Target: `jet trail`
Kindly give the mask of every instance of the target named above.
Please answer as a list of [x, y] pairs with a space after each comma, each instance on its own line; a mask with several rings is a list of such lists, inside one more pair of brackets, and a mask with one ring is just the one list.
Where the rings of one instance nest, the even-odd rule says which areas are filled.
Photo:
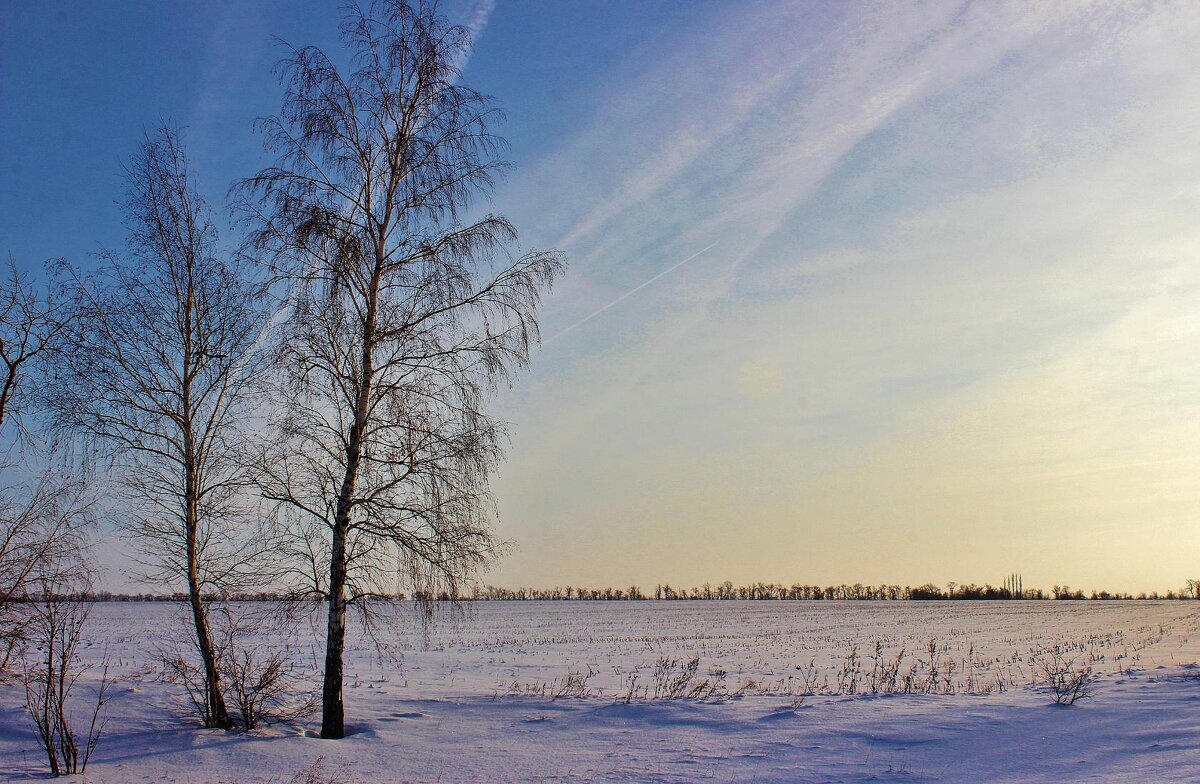
[[670, 273], [674, 271], [713, 248], [718, 243], [714, 242], [644, 282], [571, 325], [558, 332], [549, 338], [543, 341], [543, 345], [548, 344], [617, 305], [626, 299]]

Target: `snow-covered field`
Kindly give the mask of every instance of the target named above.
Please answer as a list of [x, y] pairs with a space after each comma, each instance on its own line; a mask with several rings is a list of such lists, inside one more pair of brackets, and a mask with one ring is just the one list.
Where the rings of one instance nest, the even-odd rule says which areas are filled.
[[[348, 722], [354, 734], [341, 742], [316, 739], [317, 716], [247, 734], [196, 729], [175, 686], [160, 682], [157, 652], [179, 630], [178, 608], [162, 604], [100, 604], [92, 611], [85, 657], [96, 663], [106, 658], [120, 682], [108, 707], [109, 725], [83, 780], [91, 782], [287, 782], [320, 757], [325, 771], [347, 782], [658, 781], [903, 782], [1046, 781], [1194, 782], [1200, 780], [1200, 678], [1192, 672], [1200, 657], [1200, 613], [1193, 602], [962, 602], [948, 603], [752, 602], [477, 603], [460, 619], [442, 619], [427, 633], [410, 609], [401, 610], [377, 631], [382, 650], [362, 635], [352, 637], [346, 687]], [[11, 679], [0, 687], [0, 781], [29, 781], [46, 776], [23, 706], [23, 688]], [[283, 649], [300, 677], [317, 684], [322, 657], [319, 632], [302, 624], [252, 640], [255, 650]], [[1090, 699], [1058, 707], [1038, 680], [1055, 655], [1099, 674]]]

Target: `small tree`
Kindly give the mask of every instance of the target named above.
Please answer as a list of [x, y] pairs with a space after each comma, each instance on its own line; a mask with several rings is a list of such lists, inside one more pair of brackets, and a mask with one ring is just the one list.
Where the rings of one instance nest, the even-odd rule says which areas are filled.
[[563, 266], [560, 253], [537, 251], [492, 268], [491, 261], [516, 239], [514, 228], [500, 216], [464, 223], [460, 218], [476, 193], [490, 189], [503, 142], [490, 130], [500, 115], [488, 98], [462, 84], [457, 67], [472, 43], [467, 29], [449, 24], [430, 5], [381, 0], [367, 9], [349, 8], [341, 32], [354, 60], [346, 73], [317, 48], [290, 49], [282, 68], [286, 94], [280, 115], [260, 121], [267, 145], [279, 162], [242, 184], [255, 247], [267, 255], [286, 288], [287, 317], [280, 329], [277, 440], [263, 448], [258, 463], [263, 494], [278, 503], [292, 538], [299, 589], [329, 600], [321, 735], [330, 739], [344, 736], [342, 681], [347, 607], [369, 597], [397, 592], [380, 581], [399, 573], [412, 584], [414, 596], [457, 596], [460, 584], [497, 552], [489, 524], [493, 511], [486, 483], [501, 454], [502, 426], [483, 410], [488, 391], [526, 361], [537, 336], [536, 303]]
[[259, 370], [252, 353], [265, 321], [260, 299], [237, 260], [221, 256], [206, 204], [197, 192], [177, 133], [165, 127], [144, 140], [128, 171], [127, 213], [128, 253], [104, 253], [102, 270], [79, 287], [88, 314], [71, 333], [72, 343], [56, 376], [51, 402], [61, 429], [97, 445], [120, 469], [130, 505], [121, 522], [144, 556], [147, 577], [185, 587], [204, 681], [203, 724], [214, 727], [233, 727], [223, 695], [207, 605], [212, 595], [270, 579], [261, 567], [267, 547], [262, 537], [247, 536], [242, 500], [246, 477], [237, 458], [241, 425], [248, 413]]

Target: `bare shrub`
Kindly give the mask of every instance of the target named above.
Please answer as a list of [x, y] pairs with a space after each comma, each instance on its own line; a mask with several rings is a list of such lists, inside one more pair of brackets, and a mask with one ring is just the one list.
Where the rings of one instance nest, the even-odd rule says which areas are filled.
[[313, 711], [319, 703], [315, 696], [299, 694], [292, 669], [283, 653], [274, 651], [261, 656], [248, 647], [236, 646], [222, 656], [222, 667], [228, 692], [228, 702], [237, 710], [240, 727], [248, 731], [264, 725], [294, 720]]
[[[294, 668], [285, 652], [258, 649], [251, 640], [267, 626], [268, 619], [264, 615], [243, 612], [237, 616], [228, 605], [213, 602], [208, 604], [211, 620], [213, 652], [218, 667], [223, 700], [228, 707], [231, 725], [246, 731], [280, 722], [292, 721], [312, 711], [319, 702], [297, 682]], [[181, 629], [170, 645], [156, 651], [162, 667], [161, 680], [181, 687], [197, 717], [203, 722], [210, 713], [208, 680], [185, 630]]]
[[821, 687], [828, 689], [827, 677], [823, 678], [822, 673], [816, 665], [814, 659], [810, 658], [807, 664], [797, 666], [798, 678], [801, 685], [801, 691], [798, 696], [804, 697], [815, 695]]
[[1041, 678], [1053, 695], [1055, 704], [1073, 705], [1077, 701], [1092, 697], [1092, 689], [1098, 677], [1094, 674], [1092, 664], [1085, 662], [1077, 663], [1077, 658], [1065, 658], [1060, 651], [1054, 650], [1041, 656], [1037, 663]]
[[858, 684], [862, 676], [860, 661], [856, 645], [852, 645], [849, 649], [845, 658], [837, 673], [837, 694], [853, 694], [857, 693]]
[[91, 606], [81, 591], [67, 596], [55, 592], [62, 586], [48, 580], [42, 583], [43, 595], [34, 605], [29, 639], [37, 652], [26, 665], [23, 671], [27, 710], [32, 720], [39, 745], [46, 754], [51, 773], [56, 776], [80, 773], [84, 771], [100, 739], [104, 726], [103, 710], [108, 698], [109, 679], [106, 665], [89, 706], [91, 710], [86, 732], [81, 732], [71, 709], [72, 695], [79, 680], [90, 668], [81, 662], [77, 652]]
[[508, 696], [533, 697], [548, 698], [552, 701], [567, 698], [584, 698], [600, 696], [603, 691], [591, 688], [588, 684], [597, 671], [589, 665], [586, 672], [571, 670], [562, 678], [555, 678], [550, 681], [537, 681], [530, 683], [512, 682], [505, 693]]
[[958, 690], [955, 674], [957, 667], [952, 659], [947, 656], [945, 646], [939, 646], [937, 639], [930, 639], [926, 645], [927, 659], [916, 658], [903, 677], [898, 678], [898, 689], [899, 693], [940, 694], [955, 694]]
[[327, 768], [325, 757], [322, 755], [306, 767], [297, 771], [287, 779], [282, 778], [283, 774], [278, 774], [270, 779], [271, 784], [354, 784], [355, 780], [342, 777], [343, 773], [330, 772]]
[[[725, 683], [728, 673], [719, 669], [711, 672], [709, 677], [694, 685], [687, 695], [691, 699], [711, 699], [721, 697], [726, 695]], [[744, 683], [742, 691], [747, 687]]]
[[[698, 656], [687, 660], [663, 657], [657, 660], [649, 684], [642, 686], [637, 669], [626, 675], [624, 689], [614, 695], [621, 703], [630, 704], [639, 700], [653, 701], [668, 700], [703, 700], [740, 695], [759, 686], [754, 681], [746, 682], [732, 695], [726, 688], [727, 672], [715, 669], [706, 677], [698, 677], [700, 661]], [[590, 687], [589, 680], [599, 672], [589, 664], [586, 672], [569, 671], [566, 676], [546, 682], [521, 683], [515, 680], [506, 691], [507, 696], [538, 697], [549, 697], [551, 701], [563, 698], [588, 698], [606, 696], [602, 689]]]
[[635, 671], [630, 673], [626, 677], [626, 687], [621, 700], [624, 704], [631, 704], [634, 700], [639, 690], [638, 684], [639, 680], [639, 674]]
[[206, 687], [202, 669], [191, 661], [182, 651], [177, 649], [160, 649], [158, 656], [162, 668], [161, 681], [182, 688], [195, 712], [201, 718], [209, 714], [207, 699], [210, 692]]
[[902, 646], [893, 658], [886, 656], [882, 642], [876, 640], [872, 657], [872, 667], [869, 677], [869, 688], [872, 693], [881, 693], [888, 694], [896, 692], [898, 688], [900, 668], [906, 652]]

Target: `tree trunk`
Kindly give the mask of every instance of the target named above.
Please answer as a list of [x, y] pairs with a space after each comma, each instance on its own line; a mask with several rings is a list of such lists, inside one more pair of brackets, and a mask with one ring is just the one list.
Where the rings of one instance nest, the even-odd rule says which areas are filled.
[[[347, 527], [342, 521], [342, 502], [339, 501], [338, 519], [335, 525], [331, 552], [329, 600], [326, 655], [322, 694], [322, 723], [320, 737], [327, 739], [340, 739], [344, 737], [343, 672], [343, 662], [346, 622], [346, 601], [345, 592], [346, 570], [345, 560]], [[345, 516], [348, 520], [348, 510]]]
[[355, 403], [355, 414], [347, 442], [347, 458], [345, 471], [336, 506], [331, 551], [326, 657], [322, 694], [322, 738], [339, 739], [344, 737], [343, 661], [346, 621], [346, 549], [352, 506], [363, 450], [363, 439], [367, 429], [370, 396], [374, 377], [373, 350], [376, 338], [376, 316], [384, 256], [382, 245], [378, 244], [362, 330], [361, 373]]
[[184, 489], [187, 574], [190, 604], [204, 671], [205, 698], [207, 707], [205, 726], [228, 729], [235, 726], [228, 713], [220, 683], [220, 673], [202, 594], [203, 587], [200, 578], [200, 555], [197, 542], [200, 516], [199, 504], [201, 487], [198, 448], [193, 427], [193, 415], [192, 386], [196, 369], [196, 356], [195, 315], [197, 310], [194, 277], [195, 255], [188, 259], [187, 295], [183, 336], [184, 348], [182, 376], [182, 434], [184, 458]]
[[230, 719], [221, 688], [219, 668], [211, 637], [206, 611], [203, 602], [198, 566], [198, 555], [196, 551], [197, 523], [197, 511], [195, 498], [191, 496], [188, 500], [187, 524], [187, 558], [189, 601], [203, 665], [207, 710], [205, 721], [206, 726], [227, 729], [234, 728], [234, 722]]
[[197, 588], [190, 590], [190, 604], [205, 674], [205, 685], [208, 714], [206, 718], [206, 726], [224, 729], [234, 728], [234, 723], [228, 714], [221, 687], [218, 665], [211, 640], [207, 617]]
[[358, 415], [351, 430], [347, 453], [347, 464], [336, 507], [331, 548], [326, 658], [322, 692], [322, 726], [320, 736], [326, 739], [340, 739], [344, 737], [343, 665], [347, 604], [346, 587], [347, 575], [346, 550], [350, 524], [352, 501], [357, 480], [362, 448], [361, 440], [366, 414], [366, 393], [359, 393]]
[[189, 289], [188, 303], [189, 327], [185, 337], [185, 359], [183, 377], [183, 408], [185, 416], [183, 428], [184, 466], [184, 521], [186, 540], [186, 563], [189, 601], [204, 673], [206, 714], [204, 718], [204, 726], [226, 729], [234, 728], [234, 722], [230, 719], [220, 685], [220, 675], [202, 594], [203, 587], [201, 583], [198, 544], [200, 482], [198, 475], [195, 440], [192, 427], [191, 383], [192, 379], [192, 337], [190, 329], [191, 314], [194, 309], [192, 293]]

